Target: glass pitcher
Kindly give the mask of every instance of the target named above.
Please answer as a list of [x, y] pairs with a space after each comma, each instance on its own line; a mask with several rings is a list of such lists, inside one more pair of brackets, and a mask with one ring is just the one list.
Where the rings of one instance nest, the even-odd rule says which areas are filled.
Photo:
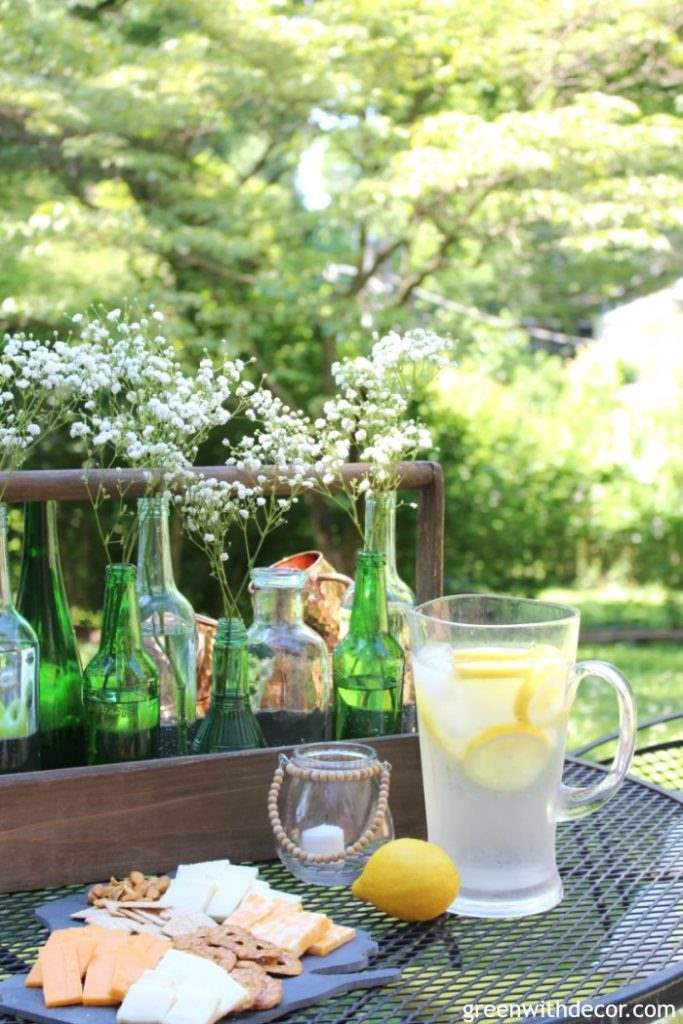
[[[452, 909], [466, 916], [512, 918], [549, 910], [562, 900], [562, 886], [555, 859], [555, 823], [575, 818], [600, 808], [618, 790], [631, 762], [635, 736], [635, 707], [629, 684], [613, 666], [597, 661], [576, 662], [580, 614], [571, 607], [513, 598], [467, 595], [433, 600], [410, 612], [421, 757], [428, 837], [451, 856], [461, 876], [461, 889]], [[614, 689], [619, 710], [620, 740], [612, 767], [596, 784], [579, 788], [562, 785], [567, 719], [579, 682], [588, 676], [600, 678]]]

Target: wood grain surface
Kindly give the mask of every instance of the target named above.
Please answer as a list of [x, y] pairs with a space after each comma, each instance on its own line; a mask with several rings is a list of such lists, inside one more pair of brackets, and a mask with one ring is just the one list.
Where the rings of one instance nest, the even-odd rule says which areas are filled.
[[[98, 880], [136, 868], [152, 872], [168, 870], [181, 862], [227, 857], [236, 861], [274, 858], [274, 844], [266, 813], [266, 793], [276, 766], [278, 749], [30, 773], [0, 777], [0, 893]], [[399, 736], [371, 741], [381, 758], [393, 764], [390, 803], [398, 835], [425, 836], [425, 821], [417, 736]]]
[[[233, 754], [0, 776], [0, 892], [100, 879], [135, 866], [157, 872], [185, 860], [227, 856], [234, 860], [268, 858], [275, 854], [265, 812], [266, 791], [276, 763], [277, 750]], [[416, 544], [416, 594], [420, 602], [442, 595], [443, 579], [444, 507], [443, 471], [438, 462], [422, 461], [399, 464], [400, 489], [419, 492]], [[83, 502], [100, 489], [134, 499], [150, 486], [144, 472], [128, 470], [93, 471], [87, 478], [81, 469], [0, 473], [0, 493], [7, 502], [54, 500]], [[391, 801], [398, 834], [421, 836], [425, 827], [417, 739], [409, 736], [382, 739], [373, 745], [394, 765]], [[228, 480], [249, 479], [249, 475], [221, 466], [196, 468], [196, 473]], [[368, 468], [361, 464], [348, 464], [342, 469], [345, 479], [359, 478]]]

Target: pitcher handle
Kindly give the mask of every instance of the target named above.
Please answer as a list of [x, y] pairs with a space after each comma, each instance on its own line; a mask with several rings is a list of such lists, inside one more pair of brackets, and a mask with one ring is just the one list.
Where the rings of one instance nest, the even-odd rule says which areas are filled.
[[320, 582], [334, 582], [343, 584], [347, 590], [353, 583], [353, 580], [346, 575], [335, 571], [318, 573], [316, 578]]
[[620, 786], [630, 766], [635, 746], [636, 730], [636, 710], [631, 686], [623, 675], [611, 664], [595, 660], [586, 660], [576, 664], [571, 689], [572, 697], [582, 681], [589, 676], [599, 678], [611, 686], [616, 694], [619, 716], [619, 738], [617, 750], [609, 770], [598, 782], [591, 785], [578, 787], [561, 784], [560, 788], [556, 820], [561, 822], [576, 819], [599, 809], [613, 796]]

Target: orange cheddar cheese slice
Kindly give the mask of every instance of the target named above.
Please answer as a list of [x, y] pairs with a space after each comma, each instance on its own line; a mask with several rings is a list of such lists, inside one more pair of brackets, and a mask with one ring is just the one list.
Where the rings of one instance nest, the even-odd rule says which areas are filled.
[[42, 970], [39, 957], [33, 965], [25, 981], [25, 987], [32, 988], [42, 988], [43, 981], [42, 976]]
[[318, 956], [325, 956], [337, 949], [355, 937], [357, 931], [353, 928], [336, 924], [329, 919], [329, 926], [322, 936], [306, 950], [307, 953]]
[[127, 942], [115, 950], [115, 965], [109, 994], [119, 1002], [122, 1002], [131, 986], [138, 980], [145, 970], [155, 968], [161, 958], [171, 947], [171, 942], [152, 936], [143, 934], [130, 936]]
[[58, 941], [51, 944], [48, 942], [41, 953], [41, 965], [43, 984], [43, 995], [46, 1008], [53, 1008], [81, 1004], [83, 992], [77, 948], [73, 942]]
[[329, 920], [325, 915], [309, 912], [299, 911], [295, 913], [273, 913], [252, 926], [251, 931], [256, 937], [279, 946], [296, 956], [302, 956], [307, 949], [322, 938], [328, 927]]
[[103, 951], [99, 949], [89, 964], [83, 988], [83, 1005], [90, 1006], [109, 1006], [116, 1005], [121, 1001], [111, 995], [111, 991], [118, 950], [110, 948]]
[[38, 953], [38, 957], [25, 982], [25, 987], [36, 988], [43, 986], [42, 957], [46, 949], [68, 944], [75, 949], [78, 958], [80, 977], [84, 977], [89, 963], [95, 951], [95, 936], [86, 928], [56, 929], [49, 937], [45, 944]]
[[118, 1002], [122, 1002], [130, 988], [141, 976], [148, 967], [148, 961], [138, 952], [126, 944], [115, 951], [115, 961], [109, 991], [109, 995]]

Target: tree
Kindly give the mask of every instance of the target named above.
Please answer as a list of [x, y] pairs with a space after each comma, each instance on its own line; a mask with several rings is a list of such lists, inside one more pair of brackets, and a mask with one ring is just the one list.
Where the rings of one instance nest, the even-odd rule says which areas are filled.
[[428, 322], [500, 363], [525, 357], [528, 333], [551, 346], [570, 345], [596, 311], [622, 296], [650, 290], [681, 273], [682, 123], [679, 33], [683, 6], [663, 0], [466, 0], [384, 0], [228, 0], [0, 0], [0, 61], [1, 327], [46, 331], [63, 326], [66, 315], [94, 301], [152, 300], [165, 309], [189, 355], [225, 336], [233, 350], [252, 354], [285, 396], [315, 408], [329, 384], [331, 364], [339, 354], [363, 348], [370, 330]]

